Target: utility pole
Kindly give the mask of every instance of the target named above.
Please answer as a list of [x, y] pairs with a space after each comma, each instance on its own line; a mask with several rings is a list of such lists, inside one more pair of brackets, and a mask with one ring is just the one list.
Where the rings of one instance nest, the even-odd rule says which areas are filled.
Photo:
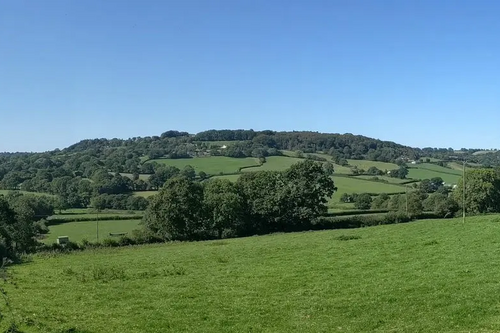
[[99, 209], [97, 209], [96, 214], [96, 233], [97, 243], [99, 240]]
[[465, 169], [466, 161], [464, 157], [463, 166], [463, 188], [462, 203], [463, 219], [463, 223], [465, 223], [466, 215], [465, 198], [465, 189], [466, 191], [465, 182]]
[[405, 185], [406, 199], [406, 215], [408, 215], [408, 185]]

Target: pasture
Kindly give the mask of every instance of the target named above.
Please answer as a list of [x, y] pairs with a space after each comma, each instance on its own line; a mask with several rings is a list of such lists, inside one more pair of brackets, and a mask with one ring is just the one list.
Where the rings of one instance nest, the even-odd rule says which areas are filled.
[[36, 255], [31, 262], [9, 268], [18, 287], [6, 284], [12, 311], [5, 311], [4, 328], [11, 318], [16, 318], [23, 332], [104, 332], [108, 333], [157, 332], [440, 332], [498, 332], [500, 328], [500, 311], [498, 307], [500, 272], [493, 263], [498, 262], [500, 231], [500, 216], [470, 217], [464, 225], [460, 219], [422, 221], [357, 229], [278, 234], [227, 240], [101, 249], [56, 256]]
[[[146, 181], [150, 178], [151, 174], [139, 174], [139, 179]], [[129, 173], [120, 173], [121, 176], [131, 178], [129, 179], [133, 179], [133, 174]], [[110, 172], [110, 173], [114, 175], [114, 173]]]
[[238, 168], [253, 166], [258, 167], [259, 165], [258, 159], [254, 158], [233, 158], [221, 156], [212, 156], [210, 157], [198, 157], [183, 159], [159, 159], [151, 160], [145, 163], [157, 162], [158, 163], [176, 167], [182, 170], [185, 166], [190, 165], [198, 172], [202, 171], [208, 174], [214, 175], [238, 172]]
[[[408, 178], [417, 179], [415, 180], [431, 179], [435, 177], [441, 177], [445, 183], [452, 184], [457, 184], [461, 176], [460, 174], [446, 173], [439, 171], [429, 169], [413, 167], [409, 169]], [[453, 171], [458, 171], [456, 170], [447, 169]]]
[[134, 195], [143, 197], [147, 198], [159, 192], [155, 191], [134, 191], [133, 193]]
[[287, 169], [294, 164], [304, 161], [304, 159], [282, 156], [270, 156], [266, 157], [266, 161], [261, 167], [255, 168], [243, 169], [242, 172], [266, 171], [283, 171]]
[[1, 190], [0, 188], [0, 195], [7, 195], [12, 192], [13, 193], [18, 193], [26, 195], [46, 196], [50, 196], [53, 197], [53, 195], [51, 194], [45, 193], [31, 192], [19, 190]]
[[462, 175], [462, 171], [454, 169], [441, 166], [435, 164], [427, 163], [421, 163], [423, 164], [411, 165], [409, 166], [414, 167], [415, 167], [419, 169], [423, 169], [448, 174], [458, 175]]
[[[49, 232], [41, 241], [47, 244], [56, 242], [58, 236], [69, 236], [69, 239], [74, 242], [80, 242], [85, 239], [94, 243], [97, 239], [97, 221], [79, 221], [77, 222], [67, 222], [49, 226]], [[99, 228], [99, 240], [101, 241], [106, 238], [115, 238], [109, 236], [109, 233], [121, 233], [126, 232], [130, 234], [133, 230], [139, 228], [140, 219], [133, 219], [129, 220], [101, 220], [98, 222]]]
[[357, 166], [358, 169], [362, 169], [367, 170], [371, 167], [375, 167], [383, 171], [386, 170], [390, 171], [388, 170], [398, 169], [399, 167], [398, 165], [391, 163], [382, 162], [376, 161], [362, 160], [358, 160], [348, 159], [348, 161], [349, 165], [353, 166]]
[[375, 177], [379, 179], [380, 180], [387, 181], [388, 183], [395, 184], [402, 184], [411, 181], [410, 179], [404, 179], [396, 178], [385, 176], [362, 175], [356, 176], [354, 177], [357, 179], [362, 179], [375, 181], [374, 180]]
[[373, 194], [388, 193], [386, 194], [405, 192], [404, 186], [386, 183], [363, 180], [356, 177], [337, 177], [333, 177], [335, 184], [335, 186], [338, 187], [338, 191], [332, 197], [331, 201], [335, 202], [339, 202], [340, 196], [344, 193], [375, 193]]

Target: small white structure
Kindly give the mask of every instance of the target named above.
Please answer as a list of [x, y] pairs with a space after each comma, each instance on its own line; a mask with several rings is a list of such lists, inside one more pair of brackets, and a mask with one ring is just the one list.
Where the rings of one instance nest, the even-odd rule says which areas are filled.
[[57, 239], [57, 244], [63, 245], [61, 244], [67, 244], [69, 241], [69, 237], [67, 236], [59, 236]]

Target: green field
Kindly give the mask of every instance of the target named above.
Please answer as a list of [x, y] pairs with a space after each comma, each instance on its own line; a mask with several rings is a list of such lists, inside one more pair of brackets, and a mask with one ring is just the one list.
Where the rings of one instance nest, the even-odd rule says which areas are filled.
[[147, 198], [159, 192], [155, 191], [136, 191], [132, 193], [137, 196], [141, 196]]
[[423, 164], [411, 165], [411, 167], [415, 167], [421, 169], [429, 170], [438, 172], [451, 174], [456, 175], [461, 175], [462, 173], [458, 170], [451, 168], [443, 167], [435, 164], [427, 163], [421, 163]]
[[375, 178], [373, 177], [377, 177], [378, 179], [386, 181], [393, 184], [400, 184], [405, 183], [410, 181], [409, 179], [405, 179], [395, 178], [386, 176], [382, 176], [364, 175], [358, 175], [360, 176], [355, 176], [356, 179], [365, 179], [369, 180]]
[[[461, 174], [463, 170], [463, 165], [462, 163], [454, 162], [449, 162], [447, 163], [449, 167], [455, 170], [460, 171]], [[467, 162], [466, 170], [470, 170], [476, 168], [478, 168], [482, 166], [481, 164]]]
[[389, 184], [380, 182], [367, 181], [353, 177], [337, 177], [333, 177], [335, 185], [339, 190], [335, 193], [330, 201], [336, 203], [339, 201], [340, 197], [343, 193], [372, 193], [376, 194], [385, 193], [391, 194], [392, 193], [405, 192], [405, 187], [393, 184]]
[[[139, 174], [139, 179], [143, 180], [145, 181], [149, 179], [151, 175], [149, 174]], [[122, 176], [127, 177], [131, 179], [133, 179], [133, 174], [129, 173], [120, 173]], [[113, 174], [115, 173], [110, 173]]]
[[[48, 218], [51, 220], [65, 219], [80, 218], [96, 218], [98, 213], [93, 209], [90, 208], [86, 209], [69, 209], [62, 212], [62, 214], [56, 214]], [[144, 212], [142, 211], [115, 210], [110, 209], [107, 209], [99, 212], [98, 216], [102, 218], [107, 217], [107, 218], [119, 216], [130, 216], [137, 215], [139, 219], [142, 216]]]
[[7, 195], [8, 193], [13, 192], [29, 195], [46, 196], [53, 196], [53, 195], [46, 193], [31, 192], [18, 190], [12, 191], [14, 190], [0, 190], [0, 195]]
[[383, 171], [386, 170], [390, 171], [388, 170], [399, 169], [398, 165], [391, 163], [382, 162], [365, 160], [356, 160], [348, 159], [348, 161], [349, 165], [356, 166], [360, 169], [368, 170], [372, 166], [377, 168]]
[[[96, 236], [97, 222], [95, 221], [81, 221], [77, 222], [68, 222], [56, 225], [49, 226], [49, 232], [42, 241], [45, 243], [52, 243], [56, 241], [58, 236], [69, 236], [70, 240], [74, 242], [80, 242], [84, 239], [93, 242], [97, 240]], [[133, 219], [135, 220], [109, 220], [99, 221], [99, 239], [102, 240], [106, 238], [114, 238], [109, 236], [109, 233], [115, 233], [130, 232], [138, 227], [141, 220]]]
[[231, 181], [232, 182], [236, 182], [240, 176], [241, 175], [224, 175], [220, 176], [216, 176], [209, 178], [212, 179], [226, 179]]
[[283, 171], [287, 169], [294, 164], [304, 161], [304, 159], [295, 158], [282, 156], [270, 156], [266, 157], [266, 161], [261, 167], [255, 168], [243, 169], [242, 172], [266, 171]]
[[159, 163], [177, 167], [181, 169], [190, 164], [197, 172], [203, 171], [208, 174], [232, 173], [237, 172], [239, 168], [243, 167], [254, 166], [259, 167], [258, 159], [254, 158], [233, 158], [221, 156], [213, 156], [211, 157], [198, 157], [187, 159], [157, 159], [148, 161], [147, 164], [153, 161]]
[[407, 178], [416, 179], [431, 179], [435, 177], [441, 177], [445, 183], [452, 184], [457, 184], [461, 176], [459, 171], [450, 169], [442, 168], [451, 171], [445, 173], [441, 171], [438, 171], [434, 169], [421, 168], [411, 167], [409, 171]]
[[424, 221], [357, 229], [280, 234], [227, 240], [103, 249], [50, 257], [38, 256], [31, 262], [10, 269], [18, 287], [6, 285], [13, 312], [5, 312], [4, 326], [14, 315], [21, 324], [22, 332], [104, 332], [108, 333], [149, 332], [425, 332], [500, 332], [499, 288], [500, 272], [495, 265], [498, 261], [500, 230], [500, 216], [472, 217], [463, 225], [461, 219]]

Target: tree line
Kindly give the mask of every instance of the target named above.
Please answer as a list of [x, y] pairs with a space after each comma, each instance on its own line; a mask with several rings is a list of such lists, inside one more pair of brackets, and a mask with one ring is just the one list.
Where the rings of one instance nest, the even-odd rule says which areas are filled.
[[260, 171], [242, 175], [235, 183], [222, 179], [211, 179], [203, 183], [197, 182], [182, 175], [169, 179], [159, 193], [153, 197], [145, 213], [144, 222], [145, 230], [158, 238], [165, 240], [193, 240], [244, 236], [284, 231], [302, 230], [316, 218], [327, 212], [326, 202], [333, 194], [336, 189], [333, 180], [320, 163], [308, 160], [292, 165], [287, 171]]

